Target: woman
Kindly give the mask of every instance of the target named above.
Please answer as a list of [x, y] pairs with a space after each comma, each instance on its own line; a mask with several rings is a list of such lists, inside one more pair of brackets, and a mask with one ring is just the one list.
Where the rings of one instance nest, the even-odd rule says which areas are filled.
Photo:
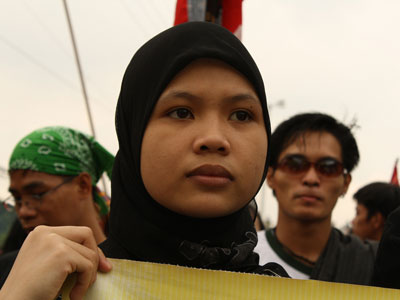
[[[270, 127], [263, 82], [257, 67], [250, 55], [238, 39], [228, 31], [214, 24], [193, 22], [180, 25], [164, 31], [145, 44], [134, 56], [125, 73], [116, 112], [116, 127], [120, 147], [114, 163], [112, 182], [112, 198], [109, 237], [100, 246], [108, 257], [174, 264], [193, 267], [270, 274], [286, 274], [281, 267], [275, 264], [262, 267], [258, 266], [258, 257], [253, 251], [257, 241], [255, 230], [247, 206], [262, 185], [266, 175], [268, 164], [268, 142], [270, 135]], [[78, 270], [78, 283], [72, 291], [72, 296], [79, 298], [95, 278], [95, 271], [79, 260], [83, 256], [97, 268], [99, 258], [88, 233], [79, 235], [79, 228], [74, 228], [71, 235], [57, 227], [57, 245], [61, 242], [70, 245], [80, 254], [76, 260], [71, 259], [64, 263], [71, 267], [67, 273]], [[38, 233], [32, 236], [38, 238], [54, 234], [53, 229], [41, 228]], [[100, 260], [100, 270], [108, 271], [110, 267], [102, 256]], [[76, 247], [76, 243], [88, 245], [92, 252]], [[51, 283], [53, 291], [62, 279], [61, 275], [55, 284]]]

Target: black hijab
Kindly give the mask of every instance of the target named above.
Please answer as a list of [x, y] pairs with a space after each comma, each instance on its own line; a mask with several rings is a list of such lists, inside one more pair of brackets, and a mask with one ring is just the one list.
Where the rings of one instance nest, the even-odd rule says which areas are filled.
[[[173, 27], [157, 35], [141, 47], [133, 57], [125, 73], [116, 110], [116, 129], [120, 147], [115, 159], [112, 180], [112, 194], [109, 237], [101, 246], [106, 255], [110, 257], [181, 265], [194, 267], [251, 272], [258, 264], [258, 255], [253, 252], [257, 238], [247, 206], [228, 216], [216, 218], [196, 218], [180, 215], [163, 207], [153, 200], [144, 187], [140, 171], [141, 144], [148, 121], [159, 97], [173, 77], [195, 59], [202, 58], [218, 59], [232, 66], [243, 74], [252, 84], [261, 102], [267, 137], [270, 141], [270, 125], [263, 82], [257, 66], [246, 49], [236, 37], [221, 26], [204, 22], [190, 22]], [[260, 182], [260, 188], [266, 176], [268, 162], [267, 158], [263, 176]], [[254, 195], [248, 198], [249, 203]]]

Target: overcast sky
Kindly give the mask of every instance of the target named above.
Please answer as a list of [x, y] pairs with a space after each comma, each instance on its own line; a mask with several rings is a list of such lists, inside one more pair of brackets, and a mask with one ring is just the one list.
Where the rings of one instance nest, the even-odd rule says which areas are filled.
[[[270, 112], [273, 129], [283, 120], [299, 112], [318, 111], [328, 113], [347, 124], [356, 119], [359, 127], [355, 131], [361, 154], [360, 164], [353, 173], [353, 181], [346, 197], [340, 199], [333, 216], [334, 223], [340, 227], [352, 219], [355, 207], [352, 196], [357, 189], [372, 181], [388, 181], [392, 173], [395, 159], [399, 156], [400, 67], [399, 54], [400, 2], [396, 0], [341, 0], [329, 1], [307, 0], [300, 1], [264, 0], [245, 0], [243, 4], [243, 42], [254, 57], [263, 75], [269, 104], [284, 100], [284, 107], [274, 106]], [[36, 128], [52, 125], [68, 126], [90, 133], [90, 129], [81, 92], [62, 1], [58, 0], [0, 0], [0, 122], [1, 128], [0, 166], [6, 168], [13, 147], [25, 135]], [[68, 2], [87, 85], [98, 141], [115, 154], [118, 148], [114, 125], [114, 112], [123, 73], [134, 52], [151, 37], [172, 25], [176, 0], [70, 0]], [[268, 188], [258, 197], [264, 217], [276, 222], [276, 202]], [[4, 196], [8, 187], [8, 181], [0, 175], [0, 197]]]

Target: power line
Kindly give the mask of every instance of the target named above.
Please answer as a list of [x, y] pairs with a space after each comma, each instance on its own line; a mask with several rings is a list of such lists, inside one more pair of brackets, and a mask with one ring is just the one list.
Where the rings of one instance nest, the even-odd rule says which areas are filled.
[[[137, 17], [134, 12], [130, 7], [125, 1], [126, 0], [120, 0], [119, 2], [123, 7], [124, 8], [126, 13], [130, 16], [130, 21], [134, 23], [135, 27], [139, 29], [138, 31], [141, 32], [144, 38], [147, 38], [152, 35], [148, 32], [148, 31], [145, 26], [143, 26], [140, 22], [136, 22]], [[143, 34], [144, 32], [144, 36]]]
[[27, 9], [27, 10], [35, 20], [48, 35], [53, 42], [62, 50], [67, 57], [72, 58], [72, 57], [71, 53], [67, 50], [65, 43], [64, 45], [49, 28], [38, 16], [32, 7], [25, 1], [23, 1], [24, 4]]
[[[77, 92], [78, 87], [73, 83], [66, 78], [62, 76], [48, 67], [30, 54], [19, 47], [14, 43], [4, 36], [0, 36], [0, 40], [13, 50], [23, 56], [33, 64], [39, 67], [53, 77], [60, 81], [71, 89]], [[41, 19], [30, 5], [23, 0], [25, 7], [32, 17], [40, 26], [47, 34], [50, 38], [67, 57], [72, 59], [73, 58], [70, 52], [67, 50], [65, 45], [58, 39], [54, 33]], [[105, 111], [109, 112], [110, 108], [104, 102], [100, 100], [96, 97], [94, 97], [97, 103], [101, 105]], [[87, 76], [88, 83], [89, 81], [93, 86], [93, 81]], [[97, 93], [102, 89], [95, 85]], [[104, 98], [104, 95], [101, 97]]]
[[[141, 9], [140, 11], [145, 14], [146, 18], [146, 19], [151, 20], [152, 23], [156, 22], [157, 23], [163, 28], [165, 25], [161, 19], [162, 18], [157, 18], [154, 13], [158, 13], [159, 16], [161, 14], [159, 14], [157, 5], [152, 7], [151, 11], [149, 11], [149, 6], [148, 8], [149, 1], [147, 0], [143, 2], [144, 1], [140, 0], [141, 4], [141, 6], [140, 4]], [[169, 25], [168, 27], [172, 26], [172, 24], [167, 24]], [[157, 7], [157, 9], [154, 8]]]
[[[167, 1], [155, 1], [158, 3], [153, 6], [158, 15], [162, 17], [163, 21], [169, 27], [173, 25], [174, 20], [175, 8], [176, 4], [175, 3], [174, 9], [170, 11], [166, 10], [166, 5]], [[167, 17], [165, 11], [168, 11], [168, 16], [170, 17]], [[160, 6], [162, 5], [163, 7], [161, 8]], [[154, 5], [154, 0], [153, 3]]]
[[[50, 68], [24, 50], [19, 47], [5, 37], [0, 34], [0, 42], [2, 42], [11, 49], [19, 54], [29, 61], [29, 62], [38, 67], [47, 73], [52, 77], [57, 80], [63, 84], [67, 87], [75, 92], [79, 89], [77, 85], [76, 85], [66, 78], [54, 71]], [[101, 105], [105, 111], [109, 112], [110, 108], [103, 103], [102, 101], [98, 100], [97, 99], [97, 104], [101, 104]]]
[[35, 65], [39, 67], [46, 72], [56, 79], [58, 80], [71, 89], [76, 90], [77, 86], [75, 85], [67, 79], [57, 73], [49, 68], [24, 50], [20, 48], [6, 38], [0, 34], [0, 41], [1, 41], [13, 50], [17, 52], [28, 60]]
[[[152, 0], [154, 1], [145, 1], [151, 6], [151, 10], [155, 12], [159, 17], [160, 21], [164, 22], [163, 26], [171, 27], [173, 24], [173, 22], [174, 18], [170, 16], [171, 17], [167, 17], [165, 11], [166, 13], [165, 5], [166, 1], [156, 1]], [[171, 12], [167, 11], [168, 15], [170, 15], [170, 13]]]

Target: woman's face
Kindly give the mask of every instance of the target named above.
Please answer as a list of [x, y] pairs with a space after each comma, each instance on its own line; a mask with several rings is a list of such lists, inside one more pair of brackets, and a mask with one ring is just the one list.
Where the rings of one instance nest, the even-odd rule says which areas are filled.
[[141, 151], [141, 174], [145, 187], [154, 200], [163, 206], [179, 214], [201, 218], [218, 217], [230, 214], [242, 208], [256, 192], [260, 184], [264, 169], [268, 143], [260, 101], [253, 87], [243, 75], [230, 66], [220, 61], [208, 59], [198, 59], [179, 72], [162, 93], [155, 107], [144, 134]]

